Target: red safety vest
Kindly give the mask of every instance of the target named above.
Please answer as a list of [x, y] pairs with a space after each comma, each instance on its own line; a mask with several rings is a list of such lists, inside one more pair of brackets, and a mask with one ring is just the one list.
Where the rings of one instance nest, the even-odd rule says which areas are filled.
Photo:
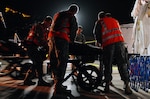
[[122, 33], [120, 29], [120, 26], [117, 20], [111, 17], [106, 17], [104, 18], [100, 21], [102, 26], [102, 46], [104, 47], [111, 44], [118, 42], [124, 42], [124, 39]]
[[49, 30], [46, 29], [48, 28], [45, 28], [43, 24], [39, 23], [37, 24], [32, 26], [32, 28], [31, 28], [27, 37], [28, 44], [29, 43], [34, 44], [38, 46], [46, 46], [47, 44], [47, 38]]
[[[62, 12], [60, 13], [56, 13], [54, 16], [53, 20], [52, 27], [48, 35], [48, 38], [50, 38], [54, 36], [54, 37], [58, 37], [66, 40], [69, 42], [70, 40], [69, 36], [70, 30], [70, 18], [73, 16], [67, 12]], [[64, 14], [67, 13], [69, 14]]]

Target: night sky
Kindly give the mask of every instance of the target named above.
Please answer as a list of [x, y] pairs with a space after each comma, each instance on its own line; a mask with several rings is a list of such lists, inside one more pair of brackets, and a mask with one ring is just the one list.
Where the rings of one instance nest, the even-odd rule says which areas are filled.
[[[21, 38], [22, 39], [24, 39], [28, 32], [32, 24], [39, 21], [42, 21], [43, 18], [48, 15], [53, 16], [57, 11], [66, 10], [71, 3], [76, 3], [80, 8], [80, 10], [78, 14], [77, 15], [77, 20], [79, 24], [83, 26], [84, 30], [83, 32], [85, 35], [87, 39], [91, 39], [93, 37], [92, 33], [95, 22], [97, 19], [97, 15], [99, 11], [101, 11], [110, 12], [114, 18], [119, 19], [117, 20], [121, 23], [120, 24], [132, 23], [133, 22], [133, 18], [131, 16], [131, 12], [133, 8], [135, 1], [136, 0], [0, 0], [0, 10], [3, 14], [7, 28], [5, 30], [2, 25], [0, 31], [1, 32], [3, 32], [0, 35], [0, 39], [7, 38], [11, 38], [16, 31]], [[10, 11], [6, 13], [5, 10], [6, 7], [8, 7], [16, 11], [18, 11], [18, 13], [14, 13], [10, 12]], [[30, 18], [26, 18], [22, 17], [20, 13], [23, 13], [31, 16]]]

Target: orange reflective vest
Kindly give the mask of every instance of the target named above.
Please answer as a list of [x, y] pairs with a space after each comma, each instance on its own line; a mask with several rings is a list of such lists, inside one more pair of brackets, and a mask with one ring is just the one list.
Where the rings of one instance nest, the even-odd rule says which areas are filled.
[[119, 22], [115, 19], [111, 17], [106, 17], [101, 20], [103, 21], [100, 21], [102, 26], [102, 46], [104, 47], [111, 44], [118, 42], [124, 42], [124, 39], [121, 31], [120, 28]]
[[67, 12], [59, 12], [61, 13], [56, 13], [54, 16], [53, 21], [50, 32], [49, 31], [48, 38], [54, 37], [52, 36], [57, 37], [67, 40], [69, 43], [70, 39], [69, 37], [70, 33], [70, 18], [73, 16]]
[[33, 25], [29, 32], [26, 41], [27, 39], [28, 43], [34, 44], [38, 46], [46, 46], [47, 44], [47, 38], [49, 30], [45, 27], [44, 26], [42, 23], [38, 23], [38, 24]]

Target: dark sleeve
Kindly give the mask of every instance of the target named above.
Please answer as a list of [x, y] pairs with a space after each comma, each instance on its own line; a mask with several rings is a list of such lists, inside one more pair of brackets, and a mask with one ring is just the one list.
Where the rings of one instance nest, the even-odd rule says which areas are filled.
[[101, 30], [102, 32], [102, 27], [99, 21], [96, 21], [93, 31], [93, 34], [96, 41], [97, 39], [97, 42], [102, 43], [102, 34]]
[[37, 23], [39, 24], [35, 25], [34, 32], [35, 32], [35, 36], [39, 39], [41, 39], [43, 36], [43, 31], [42, 24], [41, 23]]
[[78, 28], [78, 24], [77, 23], [75, 15], [74, 17], [72, 17], [71, 21], [70, 34], [70, 41], [73, 42], [74, 42], [75, 36], [76, 36], [76, 32]]
[[85, 44], [86, 40], [85, 36], [86, 35], [82, 34], [83, 38], [83, 44]]

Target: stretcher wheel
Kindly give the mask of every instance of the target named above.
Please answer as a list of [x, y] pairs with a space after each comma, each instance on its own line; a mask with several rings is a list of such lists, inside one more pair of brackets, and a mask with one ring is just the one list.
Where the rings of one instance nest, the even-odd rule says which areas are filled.
[[86, 65], [88, 66], [82, 66], [80, 70], [79, 69], [79, 73], [77, 77], [77, 81], [79, 86], [83, 89], [89, 91], [91, 91], [99, 86], [101, 79], [100, 80], [101, 76], [100, 78], [100, 72], [96, 67], [91, 65]]

